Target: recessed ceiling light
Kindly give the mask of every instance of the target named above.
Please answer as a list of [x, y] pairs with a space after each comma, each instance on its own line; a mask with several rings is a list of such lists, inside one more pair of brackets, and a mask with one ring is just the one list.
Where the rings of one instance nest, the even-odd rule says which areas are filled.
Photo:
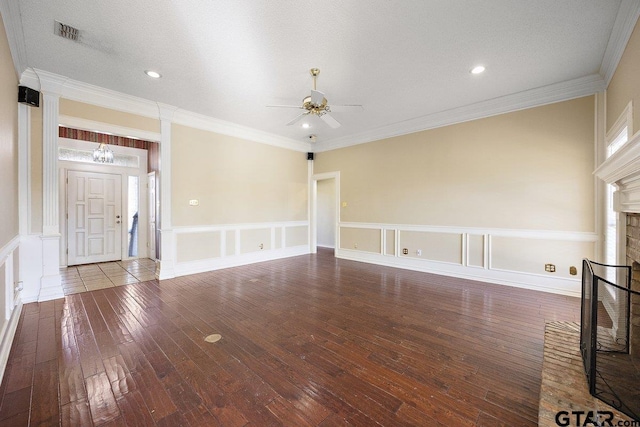
[[478, 65], [471, 69], [470, 72], [473, 74], [480, 74], [484, 72], [486, 68], [484, 66], [480, 65]]
[[306, 129], [310, 128], [310, 124], [306, 123], [304, 123], [303, 122], [302, 127]]
[[145, 73], [148, 76], [156, 79], [161, 78], [161, 74], [155, 71], [151, 70], [146, 70]]

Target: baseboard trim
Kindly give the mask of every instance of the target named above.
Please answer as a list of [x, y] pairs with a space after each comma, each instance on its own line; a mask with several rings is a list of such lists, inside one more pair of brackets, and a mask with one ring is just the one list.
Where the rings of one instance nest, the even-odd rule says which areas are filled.
[[2, 334], [2, 337], [0, 341], [0, 383], [2, 382], [13, 342], [19, 321], [23, 305], [21, 301], [17, 303], [13, 310], [10, 318], [6, 325], [6, 327]]
[[474, 267], [467, 267], [457, 264], [412, 259], [340, 249], [336, 249], [335, 256], [338, 258], [410, 270], [490, 283], [569, 296], [576, 297], [581, 297], [581, 285], [578, 279], [554, 278], [520, 272], [486, 269]]
[[193, 274], [233, 267], [247, 265], [255, 263], [280, 259], [296, 256], [310, 254], [309, 245], [301, 245], [282, 249], [278, 249], [266, 251], [260, 251], [231, 256], [194, 261], [180, 262], [176, 262], [174, 268], [175, 277]]

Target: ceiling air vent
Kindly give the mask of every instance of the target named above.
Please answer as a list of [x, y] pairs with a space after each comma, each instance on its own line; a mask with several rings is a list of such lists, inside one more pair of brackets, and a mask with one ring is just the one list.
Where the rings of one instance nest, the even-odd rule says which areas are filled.
[[74, 41], [78, 41], [80, 31], [78, 29], [55, 20], [55, 34], [61, 37]]

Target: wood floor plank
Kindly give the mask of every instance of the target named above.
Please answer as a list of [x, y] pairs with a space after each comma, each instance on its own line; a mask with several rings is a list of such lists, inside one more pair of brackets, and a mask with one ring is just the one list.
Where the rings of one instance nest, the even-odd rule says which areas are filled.
[[[57, 364], [55, 360], [49, 360], [35, 365], [34, 372], [30, 421], [31, 425], [44, 425], [57, 423], [59, 419], [60, 409], [60, 405], [57, 394], [52, 392], [58, 389]], [[39, 403], [36, 405], [33, 404], [34, 401]]]
[[65, 405], [69, 403], [81, 400], [86, 400], [87, 396], [85, 386], [84, 377], [81, 366], [79, 353], [77, 347], [63, 347], [58, 350], [58, 360], [59, 394], [60, 404]]
[[86, 383], [88, 402], [90, 409], [93, 422], [97, 425], [103, 424], [114, 420], [120, 417], [120, 411], [117, 405], [107, 376], [103, 371], [92, 376], [86, 378]]
[[[579, 321], [579, 301], [575, 298], [335, 259], [329, 249], [314, 254], [165, 280], [147, 282], [70, 295], [55, 301], [24, 305], [0, 391], [0, 426], [49, 424], [111, 426], [244, 426], [248, 425], [345, 426], [415, 426], [536, 425], [545, 320]], [[222, 340], [210, 344], [203, 339], [213, 333], [222, 334]]]
[[77, 426], [85, 426], [90, 427], [94, 425], [91, 415], [91, 413], [88, 402], [85, 400], [80, 400], [68, 403], [61, 406], [61, 414], [60, 425], [72, 427]]

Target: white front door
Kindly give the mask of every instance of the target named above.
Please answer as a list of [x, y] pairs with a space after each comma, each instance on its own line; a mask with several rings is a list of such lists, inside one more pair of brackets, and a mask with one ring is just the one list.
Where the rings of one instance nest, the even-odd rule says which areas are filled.
[[122, 251], [121, 176], [113, 174], [73, 171], [69, 171], [67, 176], [68, 254], [68, 265], [73, 265], [120, 260]]

